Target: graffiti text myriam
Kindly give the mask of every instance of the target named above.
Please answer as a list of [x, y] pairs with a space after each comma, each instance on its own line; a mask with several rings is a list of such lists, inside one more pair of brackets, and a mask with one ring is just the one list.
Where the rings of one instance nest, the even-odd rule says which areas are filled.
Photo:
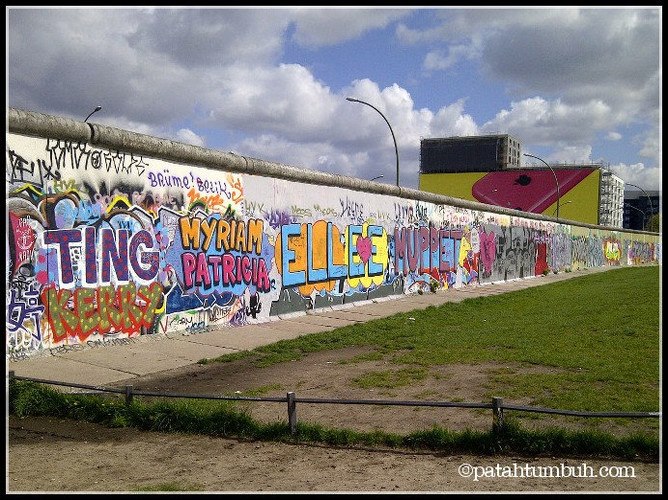
[[238, 286], [245, 288], [250, 285], [257, 291], [268, 292], [271, 288], [267, 259], [263, 252], [264, 244], [264, 223], [262, 219], [238, 220], [227, 220], [215, 214], [207, 219], [180, 217], [179, 223], [181, 250], [179, 250], [180, 258], [182, 282], [185, 291], [196, 287], [204, 295]]

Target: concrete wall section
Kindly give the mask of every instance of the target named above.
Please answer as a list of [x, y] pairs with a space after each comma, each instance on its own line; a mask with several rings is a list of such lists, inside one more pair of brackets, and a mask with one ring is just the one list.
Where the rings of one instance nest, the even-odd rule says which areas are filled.
[[563, 271], [583, 267], [653, 263], [661, 260], [659, 235], [635, 232], [624, 233], [594, 226], [572, 225], [469, 202], [457, 203], [446, 197], [434, 198], [392, 186], [371, 186], [366, 182], [273, 165], [238, 156], [214, 166], [205, 151], [189, 163], [179, 151], [189, 147], [158, 142], [154, 148], [130, 132], [113, 132], [125, 141], [127, 151], [103, 147], [105, 128], [91, 127], [93, 139], [75, 137], [87, 130], [72, 121], [68, 138], [49, 137], [57, 134], [22, 126], [14, 134], [11, 119], [6, 154], [7, 355], [14, 358], [31, 356], [58, 347], [84, 344], [180, 331], [190, 334], [221, 327], [268, 321], [274, 316], [385, 296], [478, 285], [482, 283], [532, 277], [553, 270]]

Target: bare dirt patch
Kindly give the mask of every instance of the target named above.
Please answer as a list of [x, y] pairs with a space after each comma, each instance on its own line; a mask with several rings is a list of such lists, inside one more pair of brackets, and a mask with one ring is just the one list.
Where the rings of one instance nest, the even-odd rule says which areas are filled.
[[[193, 491], [625, 491], [660, 491], [659, 464], [571, 458], [482, 457], [376, 449], [341, 449], [322, 446], [241, 441], [214, 437], [142, 432], [132, 429], [110, 429], [97, 425], [52, 418], [9, 418], [9, 491], [134, 491], [145, 487], [164, 488], [166, 484]], [[350, 399], [411, 400], [488, 402], [490, 377], [495, 373], [543, 373], [552, 369], [544, 367], [490, 364], [438, 366], [409, 373], [406, 385], [382, 387], [384, 379], [396, 385], [395, 375], [406, 367], [389, 361], [368, 348], [355, 347], [313, 353], [296, 360], [258, 369], [249, 358], [226, 363], [195, 365], [126, 381], [136, 390], [204, 395], [283, 396], [291, 390], [299, 397]], [[478, 409], [298, 403], [298, 421], [363, 431], [380, 430], [402, 434], [437, 426], [455, 430], [471, 429], [490, 430], [492, 422], [491, 409]], [[480, 477], [478, 481], [460, 475], [457, 468], [464, 463], [486, 468], [487, 473], [494, 467], [588, 465], [597, 475], [600, 466], [632, 466], [635, 478], [573, 477]], [[241, 404], [258, 422], [287, 422], [286, 403], [246, 402]], [[530, 397], [514, 404], [532, 404]], [[368, 386], [369, 374], [379, 376]]]
[[[368, 347], [357, 347], [315, 352], [296, 360], [258, 368], [251, 357], [224, 363], [191, 366], [136, 378], [115, 385], [122, 387], [127, 383], [137, 390], [205, 395], [272, 396], [285, 397], [287, 392], [294, 392], [297, 397], [358, 400], [435, 401], [491, 403], [492, 377], [497, 373], [524, 375], [528, 374], [557, 373], [558, 369], [551, 367], [505, 363], [454, 364], [414, 369], [423, 376], [408, 377], [405, 385], [384, 388], [382, 375], [389, 379], [388, 385], [393, 385], [394, 375], [408, 368], [393, 362]], [[489, 430], [492, 425], [491, 409], [444, 408], [408, 406], [298, 403], [297, 416], [300, 422], [318, 423], [325, 426], [365, 431], [382, 430], [393, 433], [406, 433], [438, 426], [454, 430]], [[589, 421], [580, 418], [508, 412], [509, 416], [517, 418], [527, 427], [544, 427], [552, 424], [574, 429], [590, 427], [619, 434], [643, 429], [647, 421], [616, 423], [613, 419]], [[288, 422], [286, 403], [247, 402], [238, 404], [260, 422]], [[535, 405], [534, 399], [529, 395], [511, 401], [517, 405]], [[381, 381], [366, 387], [363, 383], [375, 373]]]
[[[413, 380], [405, 386], [391, 387], [362, 387], [356, 380], [373, 373], [388, 374], [400, 371], [402, 367], [383, 359], [366, 361], [355, 360], [372, 352], [367, 348], [354, 347], [345, 349], [312, 353], [298, 360], [258, 368], [248, 359], [202, 366], [196, 365], [163, 374], [157, 374], [132, 380], [133, 389], [195, 394], [254, 396], [284, 396], [290, 390], [300, 397], [343, 399], [461, 401], [481, 401], [484, 390], [485, 366], [469, 367], [461, 365], [425, 369], [426, 375], [420, 380]], [[361, 431], [383, 430], [388, 432], [403, 433], [438, 425], [454, 429], [469, 427], [488, 429], [491, 425], [491, 411], [464, 409], [392, 406], [299, 403], [297, 409], [298, 421], [317, 423], [331, 427], [341, 427]], [[282, 403], [253, 403], [241, 404], [254, 418], [262, 422], [287, 421], [287, 405]]]
[[[73, 491], [104, 492], [137, 491], [148, 488], [161, 489], [168, 485], [179, 490], [221, 492], [396, 492], [601, 491], [660, 492], [659, 464], [597, 460], [511, 457], [484, 457], [360, 449], [342, 449], [329, 447], [261, 442], [246, 442], [214, 437], [144, 432], [129, 428], [113, 429], [89, 423], [42, 417], [22, 419], [10, 417], [7, 492], [62, 492]], [[581, 471], [596, 477], [550, 477], [540, 471], [563, 464], [565, 470]], [[525, 477], [492, 477], [486, 474], [499, 468], [506, 470], [526, 470]], [[465, 477], [458, 471], [467, 471], [465, 463], [478, 468], [480, 478]], [[606, 470], [624, 471], [625, 477], [600, 477]]]

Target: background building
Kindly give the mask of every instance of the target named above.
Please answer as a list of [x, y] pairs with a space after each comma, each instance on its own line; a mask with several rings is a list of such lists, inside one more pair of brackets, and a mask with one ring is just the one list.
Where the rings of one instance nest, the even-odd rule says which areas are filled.
[[420, 156], [420, 173], [435, 173], [488, 172], [520, 167], [521, 143], [511, 135], [493, 135], [421, 139]]
[[622, 227], [624, 210], [624, 181], [599, 164], [562, 164], [546, 167], [542, 164], [520, 167], [521, 143], [508, 134], [467, 137], [456, 137], [421, 140], [419, 189], [426, 191], [493, 205], [577, 221], [614, 227]]
[[608, 170], [601, 168], [600, 208], [599, 220], [599, 224], [614, 227], [623, 227], [624, 200], [624, 181]]
[[625, 191], [624, 196], [623, 219], [623, 228], [630, 229], [641, 230], [645, 228], [647, 223], [653, 214], [659, 213], [660, 205], [660, 197], [658, 191], [651, 191], [645, 192], [630, 189]]

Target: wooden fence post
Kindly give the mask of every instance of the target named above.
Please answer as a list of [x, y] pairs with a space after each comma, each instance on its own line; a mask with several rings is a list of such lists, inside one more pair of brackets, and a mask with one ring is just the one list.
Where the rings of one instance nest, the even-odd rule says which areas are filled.
[[493, 421], [492, 431], [496, 433], [500, 432], [503, 428], [504, 424], [503, 403], [503, 399], [499, 397], [492, 397]]
[[134, 387], [131, 385], [126, 385], [125, 388], [125, 403], [129, 405], [130, 404], [132, 403], [133, 397], [132, 388]]
[[294, 435], [296, 434], [297, 419], [295, 393], [293, 392], [288, 392], [287, 395], [288, 413], [289, 425], [291, 434]]

